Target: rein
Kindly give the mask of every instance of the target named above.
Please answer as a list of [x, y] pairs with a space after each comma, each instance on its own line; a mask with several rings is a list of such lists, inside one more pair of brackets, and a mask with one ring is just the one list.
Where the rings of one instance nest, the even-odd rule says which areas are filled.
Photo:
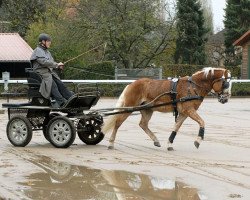
[[[175, 104], [179, 102], [184, 102], [194, 100], [203, 100], [204, 98], [204, 97], [196, 95], [194, 96], [189, 96], [174, 100], [173, 100], [169, 102], [164, 103], [155, 105], [148, 105], [148, 104], [140, 106], [134, 107], [128, 108], [130, 107], [125, 108], [127, 107], [119, 108], [114, 108], [117, 109], [126, 109], [122, 111], [118, 111], [109, 113], [103, 113], [103, 116], [116, 115], [116, 114], [131, 113], [135, 111], [137, 111], [149, 109], [153, 108], [160, 107], [168, 105]], [[150, 103], [152, 103], [151, 101]]]

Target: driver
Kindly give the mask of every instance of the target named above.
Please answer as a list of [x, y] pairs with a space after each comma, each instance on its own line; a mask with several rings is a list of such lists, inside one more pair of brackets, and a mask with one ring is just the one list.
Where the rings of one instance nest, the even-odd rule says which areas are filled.
[[67, 101], [73, 94], [71, 91], [69, 91], [62, 81], [60, 79], [58, 75], [54, 70], [55, 69], [63, 69], [64, 64], [62, 62], [56, 63], [48, 49], [50, 48], [51, 42], [51, 37], [47, 34], [43, 33], [41, 34], [40, 34], [38, 39], [39, 43], [35, 50], [33, 52], [30, 59], [33, 66], [34, 71], [38, 73], [42, 78], [42, 82], [39, 91], [44, 98], [49, 99], [53, 97], [59, 105], [60, 107], [64, 105]]

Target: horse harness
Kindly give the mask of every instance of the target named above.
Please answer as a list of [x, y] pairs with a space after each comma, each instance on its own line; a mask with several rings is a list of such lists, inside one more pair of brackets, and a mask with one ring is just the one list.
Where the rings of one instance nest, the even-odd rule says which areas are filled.
[[[177, 93], [177, 83], [178, 85], [179, 78], [173, 78], [171, 81], [171, 89], [170, 94], [172, 102], [173, 110], [173, 116], [175, 116], [175, 123], [176, 121], [178, 116], [177, 103], [179, 102], [183, 102], [193, 100], [203, 100], [204, 98], [204, 97], [197, 94], [196, 89], [197, 84], [192, 81], [192, 77], [189, 77], [188, 80], [188, 96], [180, 98], [181, 99], [176, 99]], [[190, 88], [192, 87], [195, 93], [196, 94], [192, 96]]]

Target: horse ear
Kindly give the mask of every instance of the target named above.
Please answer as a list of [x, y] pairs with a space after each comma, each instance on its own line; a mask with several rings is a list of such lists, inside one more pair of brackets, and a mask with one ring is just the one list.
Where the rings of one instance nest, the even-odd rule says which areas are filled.
[[213, 90], [216, 92], [221, 92], [222, 91], [222, 87], [223, 81], [222, 80], [220, 81], [216, 81], [213, 85]]

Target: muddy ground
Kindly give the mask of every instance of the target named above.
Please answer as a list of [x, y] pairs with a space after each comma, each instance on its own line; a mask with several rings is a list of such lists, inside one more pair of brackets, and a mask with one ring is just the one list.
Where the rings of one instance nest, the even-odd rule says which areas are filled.
[[[232, 98], [229, 103], [222, 105], [215, 99], [206, 99], [198, 111], [206, 122], [205, 139], [197, 151], [193, 143], [198, 133], [198, 125], [190, 119], [186, 120], [176, 137], [174, 145], [175, 151], [167, 152], [167, 141], [174, 123], [174, 118], [172, 114], [154, 113], [150, 125], [151, 129], [157, 136], [161, 143], [162, 147], [154, 147], [153, 143], [138, 125], [140, 115], [131, 115], [119, 130], [116, 141], [114, 150], [107, 149], [109, 135], [107, 135], [102, 142], [95, 146], [88, 146], [84, 144], [77, 138], [71, 147], [66, 149], [58, 149], [53, 147], [43, 136], [40, 131], [33, 132], [33, 137], [30, 143], [24, 148], [18, 148], [11, 145], [7, 138], [5, 130], [8, 121], [7, 112], [0, 114], [0, 199], [122, 199], [162, 199], [173, 200], [177, 199], [194, 200], [224, 200], [231, 199], [250, 200], [250, 98]], [[117, 100], [104, 98], [99, 101], [95, 109], [100, 108], [112, 107]], [[0, 100], [1, 104], [6, 101]], [[19, 102], [22, 100], [14, 100]]]

